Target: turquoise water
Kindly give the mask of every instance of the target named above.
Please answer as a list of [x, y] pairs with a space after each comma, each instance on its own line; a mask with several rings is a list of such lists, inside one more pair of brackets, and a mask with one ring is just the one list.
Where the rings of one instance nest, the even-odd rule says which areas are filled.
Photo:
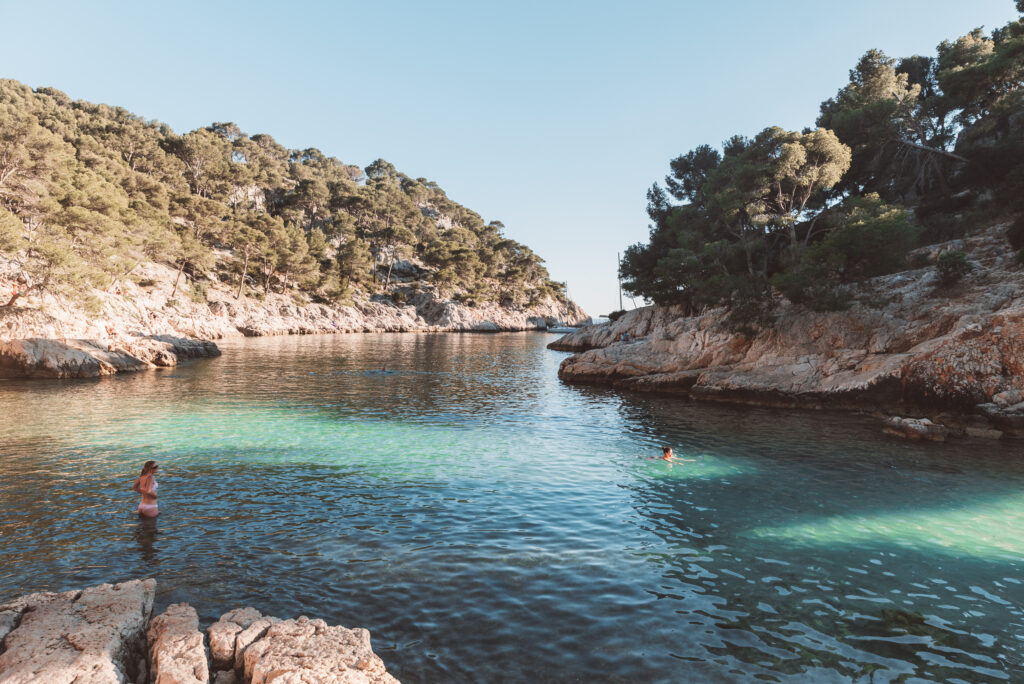
[[[171, 370], [86, 381], [0, 381], [0, 602], [27, 591], [63, 589], [150, 575], [159, 580], [158, 605], [187, 599], [207, 622], [233, 606], [250, 605], [281, 618], [305, 614], [371, 630], [375, 650], [402, 681], [1024, 681], [1024, 444], [968, 441], [918, 446], [881, 437], [876, 421], [854, 416], [718, 407], [560, 384], [555, 371], [564, 354], [545, 350], [549, 335], [352, 335], [231, 341], [222, 345], [224, 356]], [[138, 521], [130, 485], [144, 459], [160, 461], [161, 517], [153, 524]], [[654, 459], [663, 443], [693, 462], [672, 466]]]

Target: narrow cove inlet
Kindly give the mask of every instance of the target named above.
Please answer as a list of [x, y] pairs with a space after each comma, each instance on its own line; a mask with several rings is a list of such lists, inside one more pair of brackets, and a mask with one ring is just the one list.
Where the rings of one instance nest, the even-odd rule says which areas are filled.
[[[552, 337], [542, 333], [354, 335], [221, 340], [222, 355], [158, 371], [88, 380], [6, 380], [0, 392], [0, 604], [33, 591], [58, 591], [141, 578], [157, 579], [155, 614], [180, 601], [196, 606], [203, 629], [230, 609], [248, 605], [269, 616], [323, 618], [328, 624], [366, 627], [389, 672], [403, 682], [476, 681], [1021, 681], [1024, 676], [1024, 466], [1019, 442], [963, 439], [927, 445], [886, 438], [873, 418], [853, 414], [721, 406], [561, 383], [556, 372], [566, 354], [544, 348]], [[140, 522], [131, 485], [144, 460], [160, 463], [160, 517]], [[658, 461], [663, 444], [687, 462]]]

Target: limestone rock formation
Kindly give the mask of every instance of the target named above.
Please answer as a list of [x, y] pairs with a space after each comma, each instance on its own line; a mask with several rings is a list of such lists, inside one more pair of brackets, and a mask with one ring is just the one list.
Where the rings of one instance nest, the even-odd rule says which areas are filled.
[[156, 580], [146, 579], [61, 593], [44, 592], [24, 596], [0, 606], [0, 684], [249, 684], [333, 684], [398, 684], [387, 672], [383, 661], [372, 652], [369, 631], [328, 625], [322, 620], [303, 617], [289, 621], [267, 616], [252, 608], [232, 609], [208, 628], [212, 673], [196, 611], [186, 603], [174, 604], [151, 620]]
[[150, 684], [209, 684], [210, 680], [203, 635], [199, 630], [198, 616], [194, 608], [184, 603], [170, 605], [163, 613], [152, 619], [147, 635], [149, 655]]
[[235, 661], [236, 636], [262, 617], [261, 613], [255, 609], [246, 607], [232, 610], [222, 616], [219, 621], [214, 623], [208, 627], [207, 632], [209, 639], [212, 664], [215, 670], [226, 670], [234, 667]]
[[0, 377], [86, 378], [176, 365], [182, 359], [215, 356], [221, 354], [213, 342], [162, 335], [158, 336], [116, 339], [107, 344], [89, 340], [58, 340], [34, 338], [4, 341], [0, 338]]
[[397, 680], [387, 673], [382, 661], [371, 649], [369, 632], [364, 629], [348, 629], [338, 626], [329, 626], [322, 620], [301, 617], [295, 620], [285, 620], [272, 625], [264, 636], [244, 651], [244, 669], [245, 681], [254, 684], [317, 682], [323, 684], [397, 684]]
[[208, 628], [215, 677], [214, 682], [316, 682], [332, 683], [397, 682], [386, 672], [383, 662], [372, 652], [369, 632], [364, 629], [348, 629], [338, 626], [329, 626], [323, 621], [301, 617], [296, 620], [282, 620], [264, 615], [252, 608], [239, 608], [226, 613]]
[[672, 307], [646, 307], [628, 312], [615, 322], [583, 328], [552, 343], [550, 349], [578, 352], [562, 361], [558, 375], [566, 381], [600, 383], [631, 390], [676, 393], [699, 399], [777, 406], [826, 407], [881, 410], [913, 417], [952, 415], [951, 426], [958, 434], [978, 429], [969, 416], [987, 417], [990, 426], [981, 430], [1024, 436], [1024, 404], [1017, 410], [1018, 399], [1024, 399], [1024, 274], [1003, 238], [1004, 226], [996, 227], [958, 243], [977, 267], [954, 289], [941, 285], [930, 267], [876, 278], [864, 285], [849, 310], [818, 314], [780, 299], [774, 325], [751, 336], [730, 328], [722, 309], [691, 317]]
[[172, 297], [175, 272], [160, 264], [143, 264], [137, 271], [145, 287], [129, 281], [115, 293], [97, 291], [94, 296], [103, 304], [99, 315], [88, 314], [70, 301], [45, 294], [25, 298], [29, 306], [14, 307], [0, 306], [0, 377], [83, 378], [176, 365], [180, 360], [219, 355], [219, 349], [209, 340], [229, 337], [367, 332], [486, 332], [539, 330], [590, 320], [578, 305], [547, 299], [526, 307], [502, 306], [491, 303], [473, 306], [440, 297], [434, 290], [405, 293], [403, 305], [380, 295], [354, 300], [348, 305], [330, 306], [320, 303], [304, 303], [278, 293], [236, 299], [231, 288], [215, 285], [196, 300], [179, 292]]
[[16, 623], [3, 640], [3, 651], [0, 655], [0, 680], [5, 684], [47, 683], [52, 684], [117, 684], [136, 681], [140, 674], [137, 666], [145, 651], [145, 630], [152, 610], [156, 583], [150, 580], [135, 580], [114, 585], [104, 584], [83, 590], [60, 593], [44, 592], [25, 596], [0, 607], [4, 626]]
[[244, 658], [248, 648], [263, 637], [273, 625], [280, 621], [276, 617], [260, 617], [238, 633], [235, 640], [234, 659], [233, 665], [236, 672], [240, 672], [244, 670]]
[[[474, 306], [446, 298], [431, 287], [394, 289], [393, 295], [403, 303], [378, 295], [357, 294], [346, 304], [332, 305], [305, 301], [274, 292], [237, 297], [237, 288], [213, 282], [205, 292], [182, 284], [174, 291], [176, 271], [162, 264], [150, 263], [140, 265], [134, 272], [142, 286], [128, 279], [116, 292], [93, 291], [101, 313], [91, 315], [67, 299], [36, 293], [22, 300], [26, 305], [18, 307], [0, 306], [0, 340], [45, 339], [90, 339], [104, 347], [116, 340], [159, 336], [215, 340], [229, 337], [350, 332], [404, 332], [541, 330], [559, 325], [573, 325], [589, 318], [577, 305], [547, 298], [527, 306], [501, 306], [491, 303]], [[4, 262], [0, 258], [0, 277], [4, 271]]]

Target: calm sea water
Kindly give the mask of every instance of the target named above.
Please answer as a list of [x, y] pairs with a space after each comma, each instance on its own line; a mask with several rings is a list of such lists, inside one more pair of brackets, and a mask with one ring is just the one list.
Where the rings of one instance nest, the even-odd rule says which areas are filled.
[[[251, 605], [279, 617], [307, 615], [371, 630], [375, 650], [402, 681], [1024, 681], [1024, 444], [965, 441], [919, 446], [882, 438], [876, 422], [854, 416], [729, 408], [562, 385], [555, 375], [562, 353], [548, 351], [546, 334], [497, 335], [356, 335], [228, 341], [223, 356], [170, 370], [88, 381], [0, 381], [0, 602], [31, 590], [58, 590], [147, 576], [159, 579], [158, 605], [189, 600], [207, 622], [236, 606]], [[161, 515], [155, 525], [138, 521], [130, 485], [143, 460], [159, 460]], [[654, 460], [664, 443], [692, 462], [673, 466]]]

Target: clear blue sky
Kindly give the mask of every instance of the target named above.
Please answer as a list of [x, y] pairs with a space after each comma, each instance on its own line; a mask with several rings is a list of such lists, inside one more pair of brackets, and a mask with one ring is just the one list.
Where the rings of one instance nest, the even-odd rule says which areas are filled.
[[806, 0], [634, 1], [460, 2], [105, 2], [0, 0], [0, 77], [61, 89], [73, 98], [118, 105], [184, 132], [217, 121], [235, 121], [247, 134], [268, 133], [290, 148], [314, 147], [360, 167], [381, 156], [409, 175], [435, 180], [454, 198], [490, 220], [503, 220], [509, 236], [527, 244], [544, 257], [554, 279], [567, 281], [571, 295], [593, 314], [617, 308], [616, 253], [647, 236], [646, 189], [666, 173], [668, 160], [702, 143], [717, 144], [734, 133], [750, 135], [773, 123], [794, 130], [813, 123], [820, 103], [846, 82], [848, 71], [868, 48], [880, 48], [892, 56], [933, 53], [937, 43], [983, 25], [989, 30], [1017, 16], [1013, 0], [866, 0], [838, 3]]

